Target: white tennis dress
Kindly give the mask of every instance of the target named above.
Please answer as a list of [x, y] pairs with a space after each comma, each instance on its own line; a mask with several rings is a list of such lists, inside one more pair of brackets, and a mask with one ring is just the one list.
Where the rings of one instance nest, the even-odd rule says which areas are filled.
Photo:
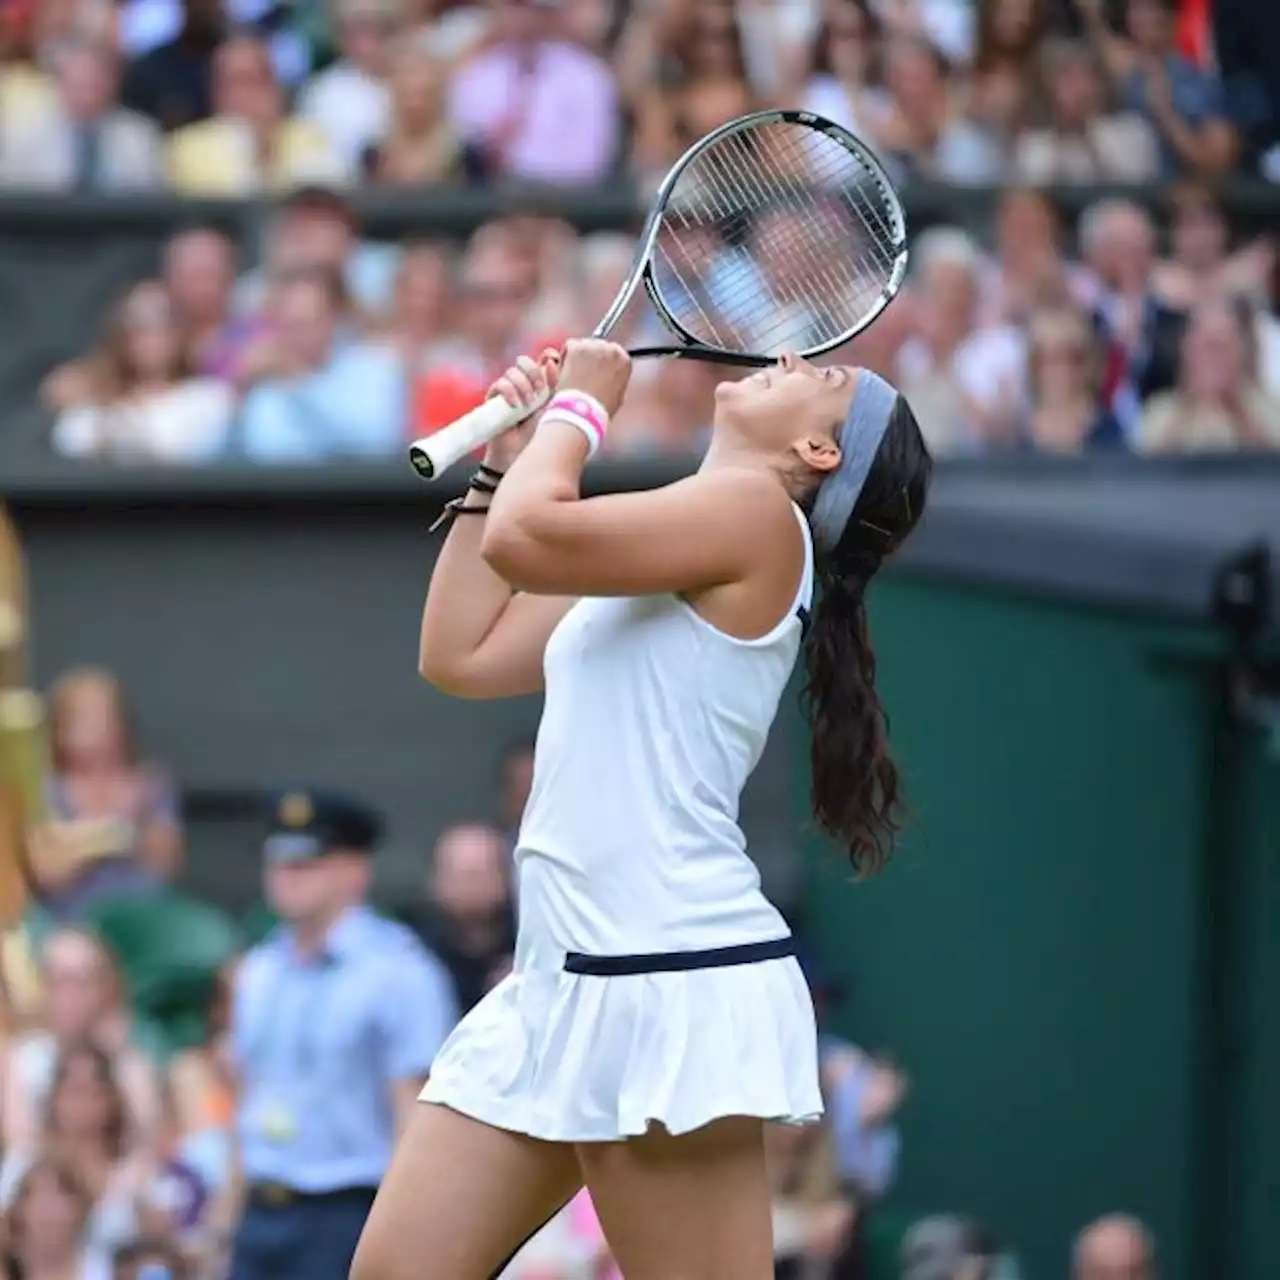
[[678, 1135], [730, 1114], [806, 1123], [821, 1114], [813, 1007], [782, 916], [766, 899], [737, 821], [740, 792], [759, 759], [797, 655], [814, 585], [808, 522], [796, 508], [805, 539], [805, 569], [791, 610], [765, 637], [743, 641], [720, 632], [677, 595], [582, 599], [562, 620], [546, 645], [546, 700], [537, 740], [533, 786], [517, 843], [519, 925], [514, 970], [465, 1017], [442, 1047], [421, 1097], [505, 1129], [552, 1141], [598, 1141], [640, 1135], [655, 1123]]

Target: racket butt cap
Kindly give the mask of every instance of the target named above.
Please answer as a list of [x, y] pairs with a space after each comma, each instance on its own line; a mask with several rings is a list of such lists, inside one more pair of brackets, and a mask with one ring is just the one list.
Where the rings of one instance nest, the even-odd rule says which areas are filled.
[[434, 479], [436, 471], [435, 465], [426, 450], [416, 445], [410, 448], [409, 454], [411, 463], [421, 479], [428, 480]]

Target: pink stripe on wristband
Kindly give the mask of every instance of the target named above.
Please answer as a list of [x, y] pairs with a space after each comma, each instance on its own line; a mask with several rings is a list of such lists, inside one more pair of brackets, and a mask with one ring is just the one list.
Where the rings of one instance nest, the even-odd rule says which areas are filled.
[[597, 399], [583, 392], [570, 390], [559, 393], [552, 399], [542, 415], [541, 421], [560, 420], [575, 427], [586, 437], [590, 457], [602, 446], [609, 424], [609, 415]]

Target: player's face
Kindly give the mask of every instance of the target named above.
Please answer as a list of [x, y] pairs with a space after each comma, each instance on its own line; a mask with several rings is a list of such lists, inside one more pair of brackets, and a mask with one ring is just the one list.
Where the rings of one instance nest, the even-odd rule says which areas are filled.
[[818, 366], [793, 355], [785, 355], [775, 364], [739, 381], [722, 383], [717, 387], [715, 430], [728, 432], [753, 449], [780, 457], [799, 449], [803, 456], [810, 456], [815, 449], [834, 446], [836, 435], [847, 414], [854, 392], [858, 371], [855, 367], [838, 365]]

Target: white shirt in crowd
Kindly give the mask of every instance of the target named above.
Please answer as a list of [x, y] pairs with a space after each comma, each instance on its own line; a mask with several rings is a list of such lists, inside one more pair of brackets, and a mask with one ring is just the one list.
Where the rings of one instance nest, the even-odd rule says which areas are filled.
[[390, 89], [386, 82], [349, 63], [340, 61], [311, 79], [300, 94], [297, 112], [318, 127], [351, 168], [356, 169], [364, 151], [387, 133], [391, 111]]
[[964, 403], [957, 402], [956, 390], [975, 408], [989, 412], [1004, 404], [1016, 404], [1024, 397], [1027, 352], [1024, 334], [1010, 325], [977, 329], [966, 337], [955, 350], [949, 362], [940, 366], [926, 344], [914, 336], [905, 342], [898, 356], [897, 380], [904, 395], [909, 397], [929, 446], [939, 453], [963, 452], [980, 446], [982, 441]]
[[133, 460], [185, 464], [208, 461], [224, 452], [234, 410], [234, 398], [229, 386], [211, 379], [192, 379], [142, 400], [123, 401], [112, 405], [91, 405], [69, 408], [58, 417], [53, 430], [53, 447], [64, 457], [83, 460], [100, 456], [117, 460]]

